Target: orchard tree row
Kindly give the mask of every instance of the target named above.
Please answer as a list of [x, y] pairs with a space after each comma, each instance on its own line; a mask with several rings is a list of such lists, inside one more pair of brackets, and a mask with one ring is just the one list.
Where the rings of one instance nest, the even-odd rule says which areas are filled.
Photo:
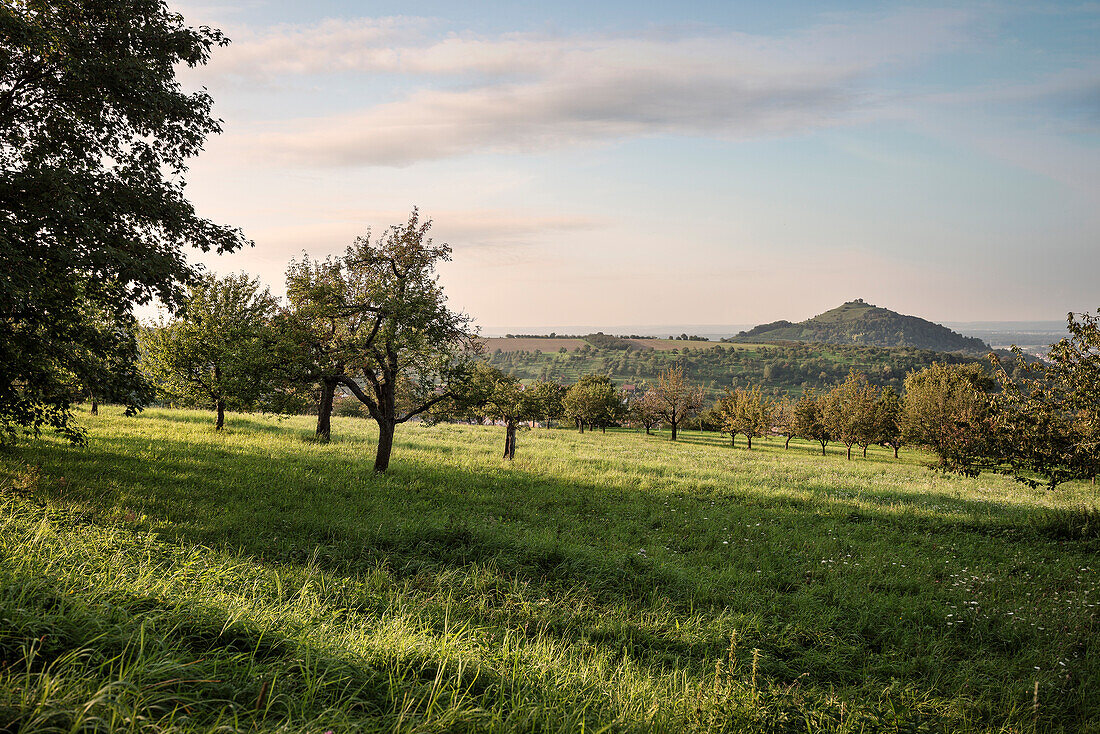
[[[1030, 485], [1053, 488], [1064, 481], [1094, 479], [1100, 471], [1100, 313], [1069, 317], [1070, 337], [1053, 346], [1048, 362], [1027, 362], [1018, 351], [1013, 372], [1006, 371], [998, 358], [992, 355], [993, 376], [976, 364], [934, 364], [906, 375], [903, 394], [871, 384], [863, 373], [852, 370], [844, 381], [828, 390], [809, 389], [796, 398], [771, 398], [758, 387], [729, 389], [705, 411], [699, 389], [668, 390], [669, 384], [685, 384], [680, 369], [666, 371], [657, 385], [632, 402], [629, 414], [634, 424], [647, 430], [670, 420], [670, 399], [678, 404], [680, 418], [697, 413], [696, 423], [700, 429], [728, 433], [734, 446], [738, 435], [744, 436], [749, 450], [754, 439], [775, 435], [785, 438], [784, 449], [796, 437], [819, 443], [823, 457], [831, 442], [842, 444], [850, 461], [854, 447], [861, 447], [864, 456], [872, 444], [892, 448], [896, 459], [902, 445], [918, 446], [935, 454], [937, 469], [974, 476], [986, 470], [1009, 474]], [[669, 423], [675, 441], [676, 423]]]

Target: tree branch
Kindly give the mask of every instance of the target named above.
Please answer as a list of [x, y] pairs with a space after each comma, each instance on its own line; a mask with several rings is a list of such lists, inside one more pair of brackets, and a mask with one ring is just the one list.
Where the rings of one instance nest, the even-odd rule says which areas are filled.
[[350, 390], [357, 399], [367, 407], [373, 419], [380, 421], [381, 417], [377, 402], [363, 391], [355, 380], [346, 376], [337, 377], [337, 382]]
[[416, 416], [426, 411], [435, 405], [444, 400], [453, 396], [453, 390], [448, 390], [433, 398], [414, 410], [409, 411], [405, 416], [395, 421], [397, 424], [403, 423]]

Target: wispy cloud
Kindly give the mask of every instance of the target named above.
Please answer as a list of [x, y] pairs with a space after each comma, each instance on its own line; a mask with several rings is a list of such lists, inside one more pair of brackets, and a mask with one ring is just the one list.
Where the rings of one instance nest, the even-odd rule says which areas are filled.
[[[483, 209], [466, 210], [436, 210], [421, 212], [433, 220], [431, 235], [436, 239], [464, 252], [484, 249], [489, 250], [507, 247], [525, 247], [565, 233], [594, 230], [607, 226], [610, 222], [592, 217]], [[260, 227], [248, 233], [270, 254], [282, 259], [306, 251], [314, 253], [333, 253], [341, 251], [369, 228], [378, 236], [390, 225], [407, 221], [409, 212], [394, 210], [326, 210], [316, 212], [317, 220], [289, 226]]]
[[478, 152], [532, 152], [572, 145], [666, 133], [701, 134], [737, 137], [794, 132], [826, 124], [851, 102], [853, 94], [838, 80], [775, 80], [763, 85], [759, 79], [698, 77], [690, 81], [657, 75], [592, 75], [585, 79], [487, 87], [462, 92], [420, 91], [403, 101], [377, 106], [360, 112], [280, 124], [249, 135], [243, 146], [255, 159], [312, 166], [406, 165], [419, 161]]
[[478, 152], [528, 152], [637, 137], [673, 134], [736, 138], [793, 134], [839, 123], [871, 99], [860, 82], [882, 65], [897, 63], [961, 41], [968, 16], [964, 13], [915, 11], [872, 18], [837, 18], [800, 34], [773, 38], [710, 29], [688, 33], [656, 30], [630, 35], [581, 35], [554, 37], [530, 34], [507, 34], [491, 38], [437, 34], [433, 20], [402, 18], [332, 20], [306, 27], [282, 26], [242, 39], [218, 58], [210, 71], [218, 78], [264, 84], [278, 79], [346, 73], [392, 74], [410, 78], [405, 96], [341, 114], [252, 125], [234, 143], [254, 160], [305, 166], [393, 166]]

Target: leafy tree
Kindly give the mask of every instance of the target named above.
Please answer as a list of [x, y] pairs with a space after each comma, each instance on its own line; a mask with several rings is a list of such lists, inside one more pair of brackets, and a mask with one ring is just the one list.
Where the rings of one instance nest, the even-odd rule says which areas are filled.
[[994, 382], [979, 364], [955, 365], [935, 363], [906, 377], [901, 423], [905, 440], [932, 450], [937, 456], [936, 467], [973, 477], [996, 462], [994, 448], [996, 415], [992, 408], [990, 391]]
[[875, 441], [875, 407], [878, 396], [878, 390], [868, 383], [865, 373], [852, 369], [845, 381], [831, 390], [828, 395], [825, 418], [832, 436], [845, 445], [847, 452], [847, 459], [850, 460], [853, 445], [858, 444], [862, 446], [866, 457], [866, 447]]
[[561, 418], [564, 414], [564, 407], [563, 403], [567, 388], [559, 383], [548, 380], [540, 380], [527, 387], [536, 412], [533, 417], [544, 422], [547, 428], [551, 427], [553, 420]]
[[83, 333], [64, 355], [64, 362], [58, 361], [52, 373], [65, 383], [65, 375], [71, 371], [70, 383], [90, 404], [90, 414], [97, 415], [99, 402], [103, 400], [125, 404], [127, 416], [135, 414], [138, 408], [153, 398], [154, 389], [138, 367], [138, 345], [137, 338], [140, 328], [134, 318], [128, 314], [117, 316], [89, 301], [84, 303], [81, 327]]
[[501, 373], [494, 380], [493, 388], [489, 394], [485, 405], [487, 417], [503, 421], [506, 429], [506, 437], [503, 458], [511, 460], [515, 457], [517, 425], [520, 421], [532, 419], [537, 415], [538, 405], [534, 398], [515, 377]]
[[633, 423], [644, 428], [646, 435], [650, 435], [653, 428], [660, 424], [661, 418], [661, 407], [658, 396], [652, 390], [648, 390], [630, 404], [629, 414]]
[[748, 390], [740, 388], [733, 390], [727, 389], [719, 404], [723, 419], [722, 430], [730, 434], [731, 442], [735, 443], [735, 436], [739, 433], [746, 436], [748, 450], [752, 448], [751, 443], [753, 438], [767, 435], [771, 431], [775, 410], [774, 405], [770, 399], [762, 395], [760, 387], [756, 386]]
[[339, 377], [338, 382], [363, 403], [379, 426], [379, 435], [374, 470], [383, 473], [388, 467], [396, 426], [424, 413], [451, 397], [468, 373], [479, 347], [468, 316], [450, 310], [435, 272], [437, 262], [450, 260], [451, 248], [446, 244], [434, 244], [428, 234], [432, 220], [421, 221], [418, 210], [414, 208], [406, 224], [392, 226], [374, 243], [370, 231], [345, 252], [344, 264], [358, 288], [355, 306], [362, 313], [372, 313], [364, 340], [356, 339], [363, 351], [350, 364], [355, 370], [355, 379], [346, 374]]
[[694, 418], [689, 419], [683, 424], [685, 428], [689, 426], [701, 431], [721, 432], [723, 421], [721, 411], [720, 400], [698, 412]]
[[778, 402], [775, 408], [773, 429], [777, 433], [785, 438], [785, 443], [784, 448], [789, 450], [789, 445], [792, 438], [797, 435], [795, 417], [794, 404], [786, 394]]
[[223, 278], [207, 276], [191, 287], [181, 315], [170, 323], [147, 330], [143, 343], [142, 366], [161, 393], [172, 403], [208, 407], [216, 411], [216, 431], [224, 427], [226, 409], [249, 410], [270, 394], [272, 382], [273, 356], [270, 325], [278, 304], [266, 289], [261, 290], [258, 281], [242, 274]]
[[295, 346], [294, 357], [283, 363], [282, 370], [288, 386], [305, 386], [317, 402], [316, 439], [327, 443], [331, 436], [331, 418], [336, 390], [343, 384], [355, 378], [357, 368], [377, 337], [383, 321], [382, 307], [373, 300], [370, 292], [373, 273], [366, 269], [354, 267], [352, 260], [356, 256], [350, 247], [343, 257], [331, 257], [321, 261], [305, 258], [291, 261], [286, 272], [287, 307], [280, 315], [278, 322], [282, 342]]
[[623, 395], [614, 389], [611, 379], [603, 375], [586, 375], [568, 389], [563, 400], [564, 414], [574, 420], [582, 433], [586, 426], [603, 428], [621, 419], [623, 415]]
[[184, 194], [185, 161], [199, 152], [208, 135], [219, 132], [219, 123], [210, 116], [211, 98], [204, 92], [184, 93], [175, 77], [175, 68], [205, 64], [213, 47], [228, 43], [218, 30], [190, 28], [161, 0], [26, 0], [0, 4], [0, 424], [8, 434], [51, 426], [79, 442], [83, 434], [71, 425], [71, 379], [94, 376], [94, 394], [119, 396], [134, 410], [145, 393], [135, 366], [133, 306], [157, 298], [174, 308], [184, 296], [181, 284], [194, 281], [197, 271], [186, 260], [185, 249], [234, 251], [246, 243], [240, 232], [198, 217]]
[[884, 387], [880, 393], [875, 406], [875, 442], [893, 450], [895, 459], [898, 458], [899, 449], [905, 444], [902, 423], [902, 401], [899, 395], [890, 387]]
[[827, 394], [819, 394], [812, 388], [803, 393], [794, 405], [794, 424], [797, 435], [806, 439], [816, 441], [821, 445], [822, 456], [826, 456], [826, 446], [833, 438], [826, 416], [828, 411], [829, 398]]
[[663, 423], [669, 425], [671, 432], [671, 440], [675, 441], [677, 437], [677, 429], [682, 422], [702, 407], [704, 398], [704, 389], [700, 386], [693, 386], [685, 379], [682, 367], [676, 366], [662, 371], [658, 376], [657, 385], [650, 389], [655, 393], [655, 400], [659, 408], [658, 413]]
[[1017, 378], [1011, 377], [1001, 362], [993, 357], [1004, 392], [996, 399], [996, 408], [1001, 418], [997, 453], [992, 458], [1007, 463], [1006, 472], [1032, 487], [1044, 485], [1051, 490], [1065, 481], [1094, 479], [1100, 471], [1100, 309], [1096, 315], [1069, 313], [1067, 327], [1070, 335], [1052, 346], [1047, 361], [1028, 364], [1020, 350], [1016, 350]]

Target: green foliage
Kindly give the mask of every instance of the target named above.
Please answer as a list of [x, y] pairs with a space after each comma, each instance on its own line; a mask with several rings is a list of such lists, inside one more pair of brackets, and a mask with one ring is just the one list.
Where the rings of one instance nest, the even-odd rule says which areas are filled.
[[852, 447], [857, 444], [865, 448], [877, 441], [876, 407], [880, 392], [868, 382], [866, 376], [861, 372], [852, 370], [847, 379], [829, 392], [824, 419], [833, 438], [846, 446], [849, 460]]
[[505, 425], [506, 436], [503, 458], [511, 460], [515, 457], [517, 424], [521, 421], [538, 419], [545, 407], [533, 389], [527, 389], [515, 378], [482, 362], [474, 363], [471, 370], [454, 390], [447, 412], [460, 416], [474, 416], [480, 420], [502, 421]]
[[205, 64], [212, 47], [227, 43], [220, 31], [190, 28], [160, 0], [32, 1], [0, 4], [0, 227], [0, 425], [7, 434], [52, 426], [77, 441], [81, 432], [70, 424], [69, 402], [75, 392], [88, 392], [139, 406], [145, 392], [135, 369], [132, 307], [157, 297], [171, 306], [179, 303], [182, 285], [197, 274], [184, 255], [187, 249], [232, 251], [246, 244], [240, 232], [200, 218], [184, 195], [184, 164], [220, 126], [210, 115], [211, 98], [204, 92], [184, 93], [174, 76], [176, 67]]
[[169, 323], [147, 329], [143, 334], [141, 365], [161, 396], [172, 405], [205, 407], [217, 411], [216, 429], [223, 428], [225, 410], [251, 410], [272, 395], [277, 352], [272, 350], [274, 341], [272, 323], [278, 304], [266, 289], [261, 290], [259, 281], [243, 274], [221, 278], [208, 274], [191, 287], [180, 316]]
[[795, 435], [810, 440], [818, 442], [821, 446], [821, 453], [825, 456], [827, 444], [835, 439], [828, 420], [830, 406], [828, 394], [819, 394], [813, 388], [802, 394], [793, 406], [793, 426]]
[[532, 402], [534, 417], [544, 422], [546, 427], [551, 427], [553, 421], [564, 416], [564, 398], [568, 388], [556, 382], [547, 380], [539, 380], [527, 386], [529, 398]]
[[626, 350], [632, 348], [632, 344], [629, 340], [600, 332], [583, 337], [589, 344], [598, 349], [621, 350]]
[[[824, 460], [806, 442], [763, 441], [733, 456], [718, 436], [684, 432], [677, 443], [628, 432], [531, 431], [513, 463], [500, 460], [499, 428], [437, 425], [401, 432], [390, 473], [376, 476], [364, 451], [378, 436], [373, 422], [338, 418], [333, 442], [311, 445], [312, 419], [230, 415], [228, 432], [211, 432], [203, 413], [149, 409], [134, 420], [106, 407], [79, 452], [50, 437], [0, 458], [0, 721], [15, 731], [411, 731], [823, 731], [1079, 732], [1100, 726], [1100, 659], [1095, 654], [1096, 540], [1080, 508], [1097, 504], [1091, 485], [1070, 482], [1057, 493], [1038, 492], [998, 475], [975, 480], [926, 472], [920, 459], [873, 448], [868, 461], [847, 462], [833, 449]], [[1071, 516], [1059, 530], [1045, 520], [1047, 511]]]
[[1068, 319], [1069, 336], [1052, 346], [1047, 362], [1024, 363], [1022, 354], [1017, 349], [1017, 364], [1022, 365], [1012, 375], [994, 358], [1003, 391], [994, 405], [998, 416], [998, 443], [991, 458], [1005, 462], [1004, 470], [1014, 475], [1017, 480], [1035, 486], [1044, 485], [1051, 489], [1066, 481], [1095, 478], [1100, 471], [1100, 309], [1097, 316], [1082, 313], [1079, 320], [1071, 312]]
[[563, 415], [576, 422], [582, 433], [585, 426], [604, 428], [616, 424], [625, 418], [624, 397], [621, 392], [616, 390], [608, 376], [586, 376], [567, 389], [563, 399]]
[[588, 374], [608, 375], [617, 383], [647, 381], [653, 385], [662, 370], [675, 366], [682, 367], [686, 379], [704, 388], [709, 401], [720, 397], [725, 386], [760, 385], [765, 392], [781, 391], [796, 396], [808, 388], [827, 389], [845, 379], [851, 368], [863, 372], [871, 384], [879, 387], [890, 386], [901, 393], [906, 373], [926, 367], [935, 362], [988, 364], [981, 358], [909, 348], [886, 348], [821, 344], [715, 345], [683, 348], [676, 351], [595, 349], [588, 345], [581, 351], [558, 353], [548, 339], [548, 346], [540, 353], [524, 351], [492, 353], [484, 357], [491, 364], [522, 379], [545, 379], [569, 384]]
[[901, 423], [905, 440], [933, 451], [937, 458], [936, 466], [943, 471], [951, 471], [974, 477], [989, 464], [996, 452], [994, 446], [997, 416], [992, 403], [993, 380], [978, 365], [951, 365], [936, 363], [906, 377]]
[[752, 449], [752, 439], [769, 435], [773, 425], [776, 411], [775, 403], [762, 394], [759, 385], [749, 389], [727, 390], [725, 395], [719, 400], [718, 409], [722, 421], [720, 430], [729, 433], [733, 442], [738, 433], [747, 438], [747, 448]]
[[980, 354], [989, 353], [989, 347], [979, 339], [963, 336], [941, 325], [916, 317], [904, 315], [857, 300], [843, 305], [797, 324], [785, 321], [773, 322], [739, 334], [738, 339], [753, 341], [781, 341], [786, 340], [838, 344], [856, 344], [881, 347], [911, 347], [947, 352], [959, 351]]
[[902, 414], [903, 406], [901, 397], [890, 386], [881, 390], [875, 406], [874, 443], [893, 449], [896, 458], [900, 449], [904, 444], [904, 434], [902, 422]]
[[330, 418], [336, 390], [344, 380], [354, 379], [358, 365], [377, 336], [381, 323], [379, 307], [369, 299], [368, 272], [351, 266], [347, 257], [312, 260], [307, 255], [301, 260], [291, 260], [286, 271], [287, 304], [276, 322], [281, 344], [286, 345], [288, 353], [280, 368], [288, 402], [297, 402], [301, 408], [308, 402], [315, 402], [318, 418], [315, 437], [323, 442], [331, 438]]
[[435, 270], [438, 263], [449, 261], [451, 250], [447, 244], [435, 244], [428, 235], [432, 220], [422, 220], [414, 207], [406, 223], [390, 227], [374, 242], [370, 230], [347, 249], [343, 258], [331, 258], [323, 263], [292, 263], [288, 271], [288, 299], [292, 302], [286, 325], [290, 340], [299, 344], [298, 372], [304, 380], [320, 382], [321, 394], [316, 435], [327, 442], [333, 390], [338, 384], [362, 402], [380, 428], [375, 464], [376, 471], [384, 472], [388, 466], [395, 427], [450, 399], [457, 384], [465, 377], [478, 350], [469, 316], [449, 310]]

